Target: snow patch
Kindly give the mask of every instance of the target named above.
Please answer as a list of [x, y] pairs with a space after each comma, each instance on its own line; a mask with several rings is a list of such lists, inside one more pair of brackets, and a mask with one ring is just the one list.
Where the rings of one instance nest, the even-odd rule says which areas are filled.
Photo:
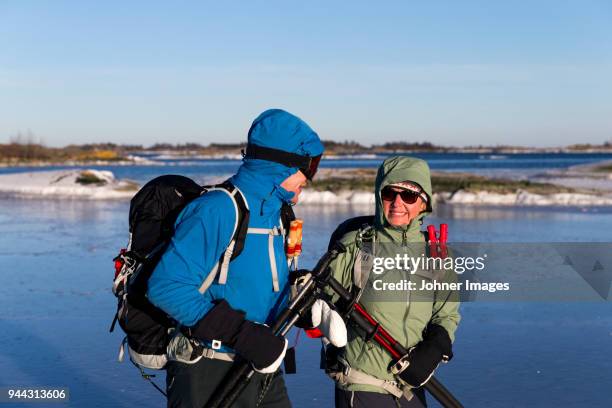
[[536, 194], [521, 190], [514, 194], [501, 194], [484, 191], [478, 192], [469, 192], [461, 190], [453, 194], [449, 193], [444, 193], [434, 194], [435, 200], [439, 202], [454, 204], [487, 205], [493, 205], [510, 206], [514, 205], [535, 206], [612, 206], [612, 197], [601, 195], [594, 195], [578, 193], [559, 193], [547, 195]]
[[612, 173], [610, 174], [602, 174], [597, 177], [590, 176], [588, 177], [576, 175], [577, 176], [570, 176], [568, 175], [556, 177], [551, 175], [535, 177], [530, 181], [545, 183], [549, 183], [561, 186], [578, 189], [586, 189], [599, 190], [603, 192], [612, 192]]
[[92, 199], [120, 199], [131, 198], [138, 189], [138, 185], [129, 181], [116, 179], [111, 171], [91, 170], [78, 170], [52, 171], [6, 174], [0, 176], [0, 194], [14, 196], [39, 197], [70, 197]]
[[[513, 194], [499, 194], [486, 191], [476, 192], [469, 192], [461, 190], [455, 193], [443, 192], [434, 194], [434, 202], [441, 203], [472, 205], [524, 206], [612, 206], [612, 196], [594, 195], [575, 193], [561, 193], [546, 195], [535, 194], [520, 190]], [[308, 190], [301, 193], [300, 204], [315, 205], [368, 205], [373, 207], [375, 203], [374, 193], [363, 191], [341, 191], [337, 192], [325, 191], [312, 191]]]
[[300, 196], [300, 204], [314, 204], [337, 205], [369, 205], [373, 206], [375, 203], [374, 195], [370, 192], [360, 191], [340, 191], [336, 193], [329, 191], [303, 191]]
[[128, 155], [126, 158], [131, 161], [135, 164], [144, 165], [154, 165], [159, 164], [159, 163], [146, 157], [135, 155]]

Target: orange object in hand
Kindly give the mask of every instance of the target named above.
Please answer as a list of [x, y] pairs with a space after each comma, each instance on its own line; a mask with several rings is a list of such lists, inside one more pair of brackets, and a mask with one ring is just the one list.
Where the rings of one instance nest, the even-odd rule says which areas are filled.
[[292, 221], [290, 225], [289, 236], [288, 234], [287, 243], [287, 248], [286, 253], [288, 258], [292, 258], [294, 256], [295, 250], [295, 245], [297, 241], [297, 224], [295, 224], [295, 221]]
[[301, 220], [293, 220], [290, 225], [289, 235], [287, 241], [287, 257], [292, 258], [300, 255], [301, 251], [302, 229], [303, 221]]
[[303, 224], [303, 220], [298, 219], [293, 222], [297, 223], [297, 234], [296, 236], [297, 240], [295, 246], [295, 257], [300, 256], [300, 255], [302, 251], [302, 240]]

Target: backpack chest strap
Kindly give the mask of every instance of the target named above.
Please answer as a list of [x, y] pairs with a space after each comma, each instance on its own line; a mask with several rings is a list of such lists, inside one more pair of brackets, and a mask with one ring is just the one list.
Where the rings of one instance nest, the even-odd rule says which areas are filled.
[[274, 249], [274, 236], [284, 235], [284, 231], [282, 228], [282, 222], [280, 227], [274, 227], [270, 229], [262, 228], [248, 228], [247, 234], [259, 234], [268, 235], [268, 251], [271, 271], [273, 284], [273, 288], [274, 292], [280, 291], [279, 281], [278, 277], [278, 273]]
[[266, 228], [259, 228], [249, 227], [247, 231], [247, 234], [257, 234], [270, 235], [274, 236], [283, 235], [282, 232], [281, 228], [277, 227], [271, 228], [270, 229]]
[[[273, 244], [275, 236], [285, 236], [285, 232], [281, 222], [280, 227], [276, 226], [272, 228], [259, 228], [249, 227], [246, 231], [247, 234], [251, 234], [268, 235], [268, 249], [270, 265], [273, 283], [273, 290], [276, 292], [280, 291], [278, 272]], [[211, 285], [218, 274], [218, 284], [227, 284], [229, 266], [236, 242], [234, 238], [229, 244], [220, 260], [213, 267], [211, 271], [206, 278], [199, 289], [199, 293], [204, 293]]]

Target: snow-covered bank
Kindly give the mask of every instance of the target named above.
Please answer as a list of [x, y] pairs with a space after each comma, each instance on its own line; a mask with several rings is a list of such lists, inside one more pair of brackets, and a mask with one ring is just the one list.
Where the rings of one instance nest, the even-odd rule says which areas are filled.
[[32, 197], [63, 197], [81, 198], [88, 199], [129, 199], [137, 192], [138, 185], [129, 181], [116, 179], [111, 171], [86, 170], [78, 169], [75, 170], [35, 172], [0, 175], [0, 195]]
[[478, 192], [459, 191], [453, 194], [449, 193], [443, 193], [435, 194], [435, 201], [452, 204], [496, 205], [509, 206], [612, 206], [612, 196], [578, 193], [559, 193], [543, 195], [519, 190], [514, 194], [501, 194], [484, 191]]
[[[130, 199], [140, 187], [136, 183], [125, 180], [117, 180], [111, 171], [74, 169], [72, 170], [20, 173], [0, 175], [0, 195], [11, 196], [44, 197], [96, 199]], [[470, 205], [525, 206], [612, 206], [612, 194], [600, 193], [589, 194], [580, 192], [568, 192], [548, 194], [538, 194], [520, 190], [515, 193], [503, 194], [486, 191], [473, 191], [460, 190], [454, 193], [442, 192], [434, 194], [434, 200], [439, 203]], [[302, 205], [357, 205], [374, 206], [374, 195], [369, 191], [360, 190], [320, 191], [305, 189], [302, 194], [300, 201]]]
[[[470, 205], [528, 206], [612, 206], [612, 195], [595, 195], [576, 193], [561, 193], [545, 195], [530, 193], [521, 190], [514, 194], [501, 194], [484, 191], [476, 192], [459, 191], [455, 193], [442, 192], [434, 194], [434, 201], [440, 203]], [[305, 204], [328, 205], [374, 205], [374, 196], [371, 192], [359, 191], [341, 191], [336, 193], [328, 191], [313, 191], [307, 190], [302, 193], [300, 202]]]
[[336, 193], [329, 191], [318, 191], [306, 190], [301, 193], [300, 200], [300, 204], [311, 204], [342, 205], [369, 205], [373, 206], [375, 202], [374, 196], [371, 192], [359, 191], [340, 191]]
[[560, 169], [550, 170], [542, 174], [536, 174], [531, 181], [549, 183], [566, 187], [582, 189], [588, 189], [599, 190], [603, 192], [612, 192], [612, 161], [607, 160], [599, 162], [573, 166], [566, 169]]

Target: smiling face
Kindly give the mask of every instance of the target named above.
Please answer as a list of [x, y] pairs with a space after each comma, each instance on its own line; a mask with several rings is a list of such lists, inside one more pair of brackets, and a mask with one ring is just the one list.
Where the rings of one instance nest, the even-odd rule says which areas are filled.
[[[421, 212], [426, 210], [426, 204], [420, 196], [411, 204], [403, 200], [400, 193], [404, 192], [407, 190], [397, 187], [386, 187], [389, 191], [389, 193], [383, 195], [382, 201], [384, 214], [389, 224], [393, 226], [402, 226], [407, 225], [421, 213]], [[390, 194], [391, 191], [396, 194]], [[390, 199], [392, 195], [394, 197]]]
[[280, 185], [282, 187], [286, 190], [295, 193], [291, 201], [295, 204], [298, 202], [300, 193], [301, 193], [302, 189], [307, 183], [307, 179], [305, 175], [301, 171], [297, 171], [296, 173], [290, 176], [283, 181]]

